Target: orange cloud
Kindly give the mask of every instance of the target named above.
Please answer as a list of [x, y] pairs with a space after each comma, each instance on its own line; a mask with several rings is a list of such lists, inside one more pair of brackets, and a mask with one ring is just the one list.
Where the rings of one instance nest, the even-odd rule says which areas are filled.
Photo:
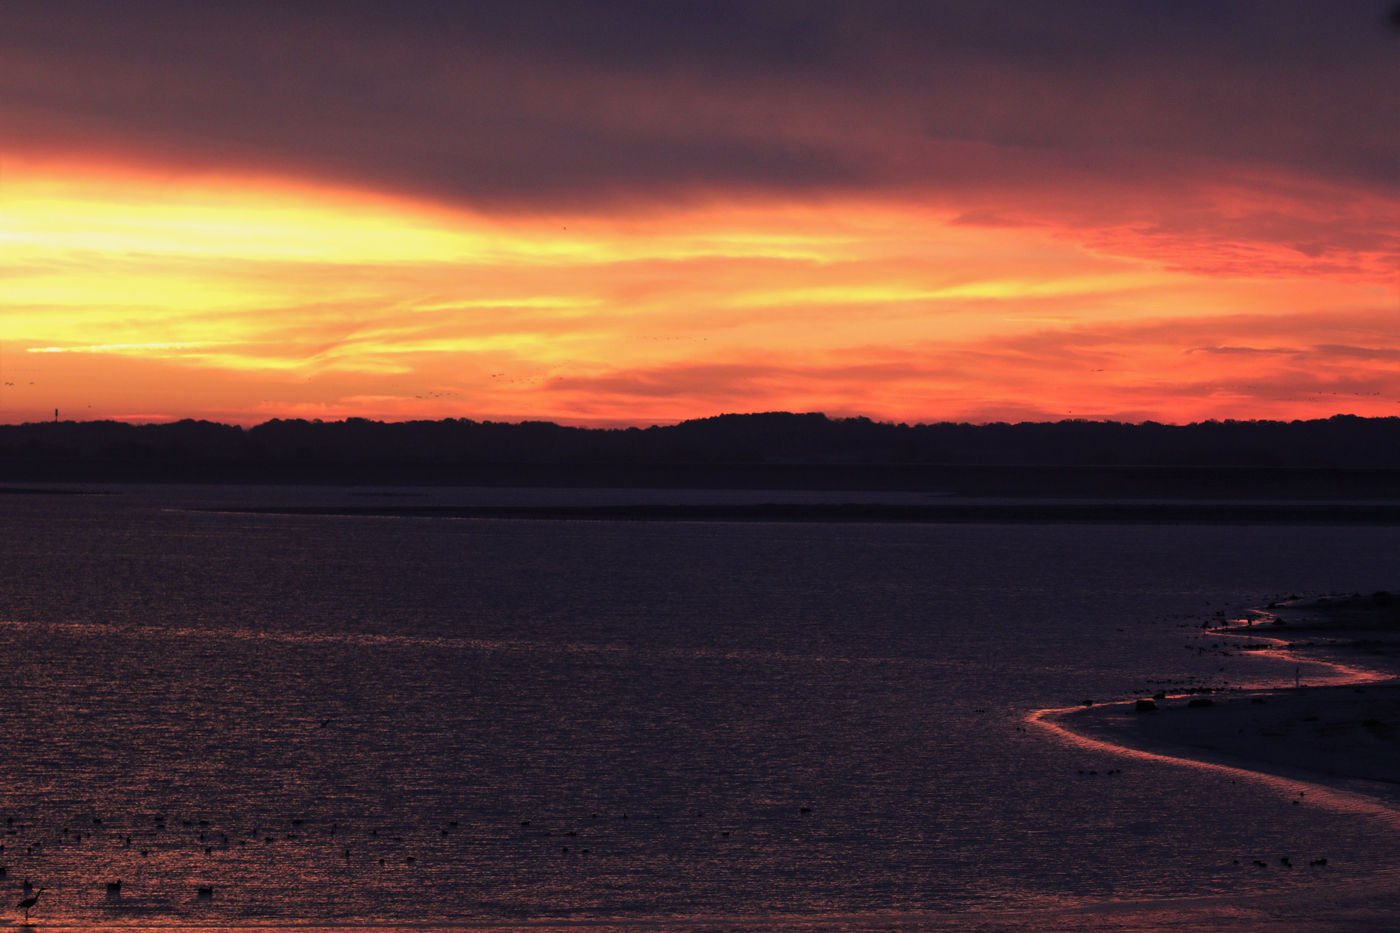
[[1400, 228], [1394, 203], [1356, 192], [1329, 217], [1315, 184], [1268, 194], [1268, 184], [1159, 202], [1160, 221], [1144, 225], [1146, 210], [1125, 204], [1073, 216], [1030, 200], [993, 216], [973, 203], [936, 205], [886, 196], [696, 200], [668, 209], [498, 215], [285, 178], [216, 176], [175, 178], [90, 164], [16, 162], [0, 190], [0, 419], [51, 418], [53, 408], [85, 418], [157, 413], [249, 423], [282, 416], [545, 418], [578, 423], [654, 423], [738, 410], [820, 410], [908, 421], [1078, 415], [1166, 419], [1394, 413], [1400, 394], [1395, 282], [1383, 270]]

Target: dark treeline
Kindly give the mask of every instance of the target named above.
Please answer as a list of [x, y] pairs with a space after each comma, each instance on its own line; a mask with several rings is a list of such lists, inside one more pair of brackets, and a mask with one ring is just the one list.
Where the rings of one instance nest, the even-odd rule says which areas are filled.
[[1400, 469], [1400, 418], [1335, 417], [1308, 421], [1228, 421], [1177, 425], [1077, 421], [1007, 424], [888, 424], [861, 418], [832, 419], [820, 414], [767, 413], [720, 416], [643, 429], [585, 429], [543, 422], [501, 423], [454, 419], [389, 423], [353, 418], [343, 421], [274, 420], [248, 429], [202, 421], [136, 425], [112, 421], [33, 423], [0, 427], [0, 468], [13, 475], [17, 469], [85, 465], [159, 469], [288, 467], [526, 465], [921, 465], [1037, 467], [1127, 467], [1131, 466], [1374, 469]]

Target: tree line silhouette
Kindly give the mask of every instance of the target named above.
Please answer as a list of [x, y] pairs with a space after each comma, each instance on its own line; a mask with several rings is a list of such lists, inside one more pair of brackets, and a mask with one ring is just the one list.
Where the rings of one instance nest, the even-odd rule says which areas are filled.
[[917, 465], [1051, 467], [1125, 467], [1132, 466], [1363, 469], [1400, 469], [1400, 418], [1365, 418], [1343, 415], [1308, 421], [1212, 421], [1182, 425], [1071, 420], [1050, 423], [892, 424], [862, 418], [829, 418], [819, 413], [724, 414], [660, 427], [614, 429], [568, 427], [546, 422], [507, 423], [461, 419], [395, 422], [351, 418], [341, 421], [273, 420], [247, 429], [194, 419], [160, 424], [132, 424], [114, 421], [33, 423], [0, 426], [0, 469], [76, 466], [122, 468], [133, 474], [208, 467], [245, 469], [288, 467], [335, 469], [362, 466], [458, 467], [476, 465], [627, 466], [694, 466], [728, 464], [807, 465]]

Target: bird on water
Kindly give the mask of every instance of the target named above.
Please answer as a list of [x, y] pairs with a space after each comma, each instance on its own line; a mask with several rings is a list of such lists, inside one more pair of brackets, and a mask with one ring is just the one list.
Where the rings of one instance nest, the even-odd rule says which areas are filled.
[[30, 896], [25, 898], [16, 904], [16, 908], [24, 911], [24, 919], [27, 924], [29, 918], [29, 911], [35, 906], [40, 895], [44, 889], [40, 888]]

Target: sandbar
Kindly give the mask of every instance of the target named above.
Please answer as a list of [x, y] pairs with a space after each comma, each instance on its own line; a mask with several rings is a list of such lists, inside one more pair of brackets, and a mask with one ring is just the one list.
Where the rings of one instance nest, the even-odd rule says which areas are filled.
[[1370, 594], [1288, 599], [1204, 630], [1206, 635], [1237, 640], [1240, 650], [1306, 661], [1309, 672], [1325, 671], [1322, 683], [1295, 682], [1268, 689], [1231, 688], [1172, 695], [1160, 693], [1119, 702], [1037, 713], [1033, 719], [1086, 741], [1169, 757], [1184, 758], [1305, 781], [1310, 780], [1384, 798], [1391, 805], [1400, 804], [1400, 597], [1383, 591]]

